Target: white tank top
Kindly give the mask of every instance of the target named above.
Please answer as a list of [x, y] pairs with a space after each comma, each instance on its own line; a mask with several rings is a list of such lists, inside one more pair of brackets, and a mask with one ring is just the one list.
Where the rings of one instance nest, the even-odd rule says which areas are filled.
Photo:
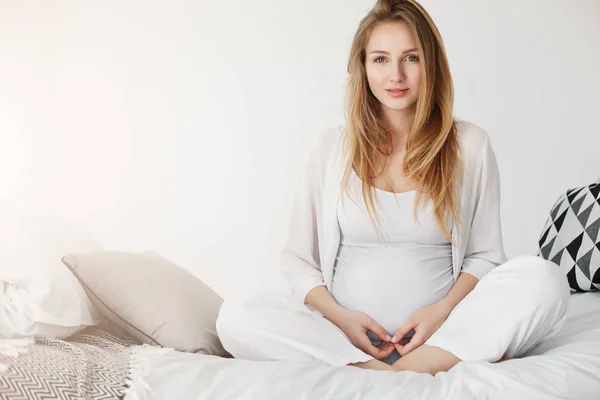
[[384, 242], [380, 240], [368, 214], [362, 196], [360, 179], [353, 173], [350, 180], [352, 199], [345, 197], [344, 206], [338, 201], [337, 217], [340, 229], [340, 243], [336, 259], [332, 289], [332, 295], [338, 303], [345, 308], [364, 312], [392, 334], [419, 308], [435, 303], [445, 297], [453, 285], [451, 246], [436, 222], [429, 202], [424, 210], [419, 209], [417, 223], [413, 217], [413, 205], [416, 195], [415, 190], [398, 194], [376, 189], [380, 207], [375, 203], [382, 227]]

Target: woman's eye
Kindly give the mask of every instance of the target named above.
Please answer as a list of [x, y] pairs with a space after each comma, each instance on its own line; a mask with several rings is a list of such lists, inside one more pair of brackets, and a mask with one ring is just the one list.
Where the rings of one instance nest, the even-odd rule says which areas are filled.
[[385, 59], [384, 57], [380, 56], [381, 57], [377, 57], [374, 61], [374, 62], [379, 63], [384, 61]]
[[418, 60], [418, 57], [415, 55], [410, 55], [406, 57], [405, 60], [410, 62], [414, 62]]

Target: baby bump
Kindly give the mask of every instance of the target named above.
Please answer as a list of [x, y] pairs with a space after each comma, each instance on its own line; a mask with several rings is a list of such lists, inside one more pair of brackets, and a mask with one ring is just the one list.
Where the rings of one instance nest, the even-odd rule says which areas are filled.
[[[453, 284], [452, 271], [447, 259], [442, 263], [419, 262], [412, 257], [410, 253], [402, 256], [388, 252], [388, 257], [371, 257], [367, 260], [362, 259], [354, 254], [350, 257], [340, 253], [336, 265], [332, 288], [332, 294], [336, 301], [344, 308], [363, 312], [372, 318], [384, 328], [388, 333], [392, 334], [418, 309], [436, 302], [445, 297]], [[436, 269], [436, 264], [442, 266]]]

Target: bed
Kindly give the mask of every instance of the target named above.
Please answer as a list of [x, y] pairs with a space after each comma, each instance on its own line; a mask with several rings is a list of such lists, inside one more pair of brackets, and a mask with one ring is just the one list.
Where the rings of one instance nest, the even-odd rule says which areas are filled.
[[8, 345], [6, 340], [0, 343], [0, 397], [4, 400], [67, 399], [126, 399], [133, 400], [156, 399], [179, 400], [202, 399], [426, 399], [550, 399], [600, 400], [600, 292], [571, 294], [566, 323], [558, 336], [541, 343], [524, 357], [495, 364], [476, 362], [461, 362], [448, 372], [434, 376], [409, 372], [399, 373], [363, 370], [351, 367], [335, 367], [315, 363], [282, 361], [262, 362], [240, 360], [179, 351], [141, 344], [131, 338], [119, 337], [98, 327], [90, 327], [68, 339], [38, 339], [34, 342]]
[[[98, 254], [91, 253], [90, 258], [97, 262], [79, 262], [75, 269], [79, 278], [88, 270], [94, 271], [104, 285], [93, 292], [105, 304], [115, 299], [113, 306], [127, 323], [119, 324], [107, 317], [102, 324], [91, 326], [66, 339], [50, 338], [0, 340], [0, 400], [77, 399], [95, 400], [114, 399], [140, 400], [161, 399], [171, 400], [278, 399], [545, 399], [600, 400], [600, 291], [576, 293], [570, 295], [566, 321], [559, 334], [541, 343], [523, 357], [494, 364], [482, 362], [461, 362], [449, 371], [435, 376], [410, 372], [399, 373], [364, 370], [352, 367], [335, 367], [313, 362], [274, 361], [262, 362], [225, 358], [227, 352], [215, 353], [217, 338], [214, 324], [220, 301], [208, 302], [208, 286], [177, 271], [170, 261], [154, 256], [141, 256], [138, 263], [132, 261], [135, 255], [103, 253], [105, 262], [98, 266]], [[152, 272], [146, 282], [139, 284], [139, 273], [131, 273], [134, 266]], [[143, 339], [149, 336], [160, 338], [164, 348]], [[192, 346], [177, 347], [177, 342], [185, 338], [192, 340]], [[118, 296], [112, 291], [101, 291], [102, 287], [115, 288], [128, 296]], [[180, 295], [184, 280], [191, 286], [184, 292], [195, 295]], [[166, 299], [177, 299], [177, 303], [165, 308]], [[159, 268], [165, 278], [156, 279]], [[162, 284], [167, 278], [172, 282], [168, 287]], [[127, 283], [126, 276], [136, 281]], [[186, 311], [178, 314], [168, 310]]]
[[571, 294], [567, 320], [559, 335], [540, 344], [524, 357], [494, 364], [477, 362], [461, 362], [448, 372], [434, 376], [409, 372], [399, 373], [363, 370], [351, 367], [334, 367], [315, 363], [278, 361], [270, 362], [247, 361], [173, 351], [160, 350], [147, 346], [136, 346], [132, 352], [133, 361], [138, 367], [131, 393], [125, 399], [141, 398], [178, 400], [201, 399], [441, 399], [545, 399], [600, 400], [600, 292]]
[[110, 399], [147, 400], [154, 399], [180, 400], [201, 399], [413, 399], [545, 399], [600, 400], [600, 292], [571, 293], [565, 324], [558, 335], [541, 343], [523, 357], [494, 364], [482, 362], [461, 362], [449, 371], [435, 376], [406, 372], [402, 373], [371, 371], [350, 367], [335, 367], [317, 363], [284, 361], [263, 362], [240, 360], [147, 345], [109, 324], [89, 327], [67, 339], [43, 338], [24, 340], [0, 340], [0, 400], [75, 399], [99, 400]]

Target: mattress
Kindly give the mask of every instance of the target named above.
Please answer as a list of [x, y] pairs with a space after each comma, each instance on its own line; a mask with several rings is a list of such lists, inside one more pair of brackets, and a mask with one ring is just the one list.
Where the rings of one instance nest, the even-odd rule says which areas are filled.
[[[499, 363], [473, 362], [461, 362], [449, 371], [434, 376], [410, 372], [396, 372], [364, 370], [352, 367], [336, 367], [314, 362], [270, 361], [248, 361], [172, 351], [157, 352], [154, 348], [138, 346], [133, 349], [132, 357], [140, 372], [134, 377], [135, 395], [149, 399], [187, 400], [192, 399], [424, 399], [499, 399], [550, 400], [555, 399], [600, 400], [600, 292], [571, 294], [566, 322], [559, 334], [541, 343], [528, 353], [519, 358]], [[133, 399], [133, 395], [126, 395], [124, 399]]]

